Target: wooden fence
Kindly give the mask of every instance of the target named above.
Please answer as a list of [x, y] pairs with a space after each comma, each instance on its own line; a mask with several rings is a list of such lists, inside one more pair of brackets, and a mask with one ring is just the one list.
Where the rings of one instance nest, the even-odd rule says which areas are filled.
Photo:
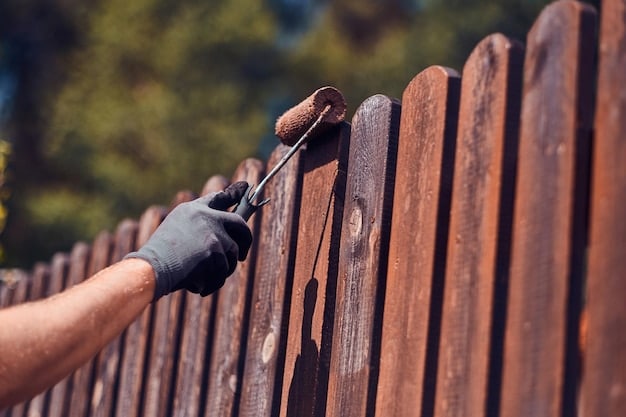
[[[265, 189], [272, 201], [250, 220], [256, 239], [250, 255], [218, 293], [206, 298], [179, 291], [150, 306], [125, 332], [85, 366], [47, 392], [0, 414], [4, 416], [323, 416], [626, 416], [626, 85], [626, 1], [604, 0], [600, 20], [591, 7], [571, 0], [560, 0], [543, 9], [524, 44], [495, 33], [478, 44], [461, 72], [435, 65], [421, 72], [409, 83], [400, 101], [379, 94], [364, 101], [348, 123], [302, 150]], [[0, 304], [5, 306], [50, 295], [75, 284], [143, 244], [167, 212], [165, 207], [150, 207], [138, 221], [124, 220], [113, 235], [103, 231], [90, 245], [78, 242], [70, 254], [58, 254], [28, 274], [15, 272], [14, 284], [0, 287]], [[231, 179], [257, 183], [266, 168], [261, 161], [244, 160]], [[223, 188], [230, 180], [220, 176], [209, 179], [202, 193]], [[288, 148], [280, 144], [266, 164], [272, 167]], [[172, 206], [194, 197], [184, 191], [175, 197]]]

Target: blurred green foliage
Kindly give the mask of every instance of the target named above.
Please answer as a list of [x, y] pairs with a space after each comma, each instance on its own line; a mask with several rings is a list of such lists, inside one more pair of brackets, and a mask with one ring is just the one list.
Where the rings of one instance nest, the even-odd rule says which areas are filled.
[[276, 116], [322, 85], [334, 85], [345, 93], [351, 114], [366, 97], [378, 92], [397, 97], [416, 73], [435, 63], [460, 69], [471, 50], [482, 37], [497, 31], [521, 40], [547, 0], [392, 0], [384, 2], [373, 0], [227, 0], [108, 0], [3, 0], [0, 4], [0, 73], [10, 74], [15, 81], [15, 93], [10, 105], [11, 115], [1, 133], [10, 138], [13, 146], [8, 223], [2, 238], [7, 264], [27, 266], [36, 260], [46, 260], [54, 251], [68, 250], [77, 239], [91, 240], [101, 229], [112, 229], [125, 216], [137, 218], [149, 204], [167, 204], [176, 191], [183, 189], [199, 190], [209, 176], [219, 173], [229, 176], [242, 159], [252, 156], [264, 157], [277, 142], [270, 138]]

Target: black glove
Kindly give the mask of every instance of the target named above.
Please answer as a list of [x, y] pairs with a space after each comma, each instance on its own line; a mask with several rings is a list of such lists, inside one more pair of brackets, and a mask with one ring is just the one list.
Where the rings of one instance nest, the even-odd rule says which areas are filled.
[[156, 283], [154, 301], [173, 291], [184, 288], [192, 292], [206, 296], [222, 287], [227, 277], [233, 273], [237, 265], [237, 260], [244, 261], [252, 242], [252, 234], [245, 221], [238, 215], [224, 210], [239, 202], [248, 187], [247, 183], [242, 181], [231, 185], [221, 192], [208, 194], [193, 201], [178, 205], [164, 220], [144, 246], [137, 251], [129, 254], [125, 258], [141, 258], [150, 263], [155, 271]]

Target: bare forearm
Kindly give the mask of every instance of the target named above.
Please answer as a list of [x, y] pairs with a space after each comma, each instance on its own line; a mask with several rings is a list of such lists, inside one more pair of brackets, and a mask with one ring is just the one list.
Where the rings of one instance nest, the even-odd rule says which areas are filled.
[[247, 182], [237, 182], [220, 192], [208, 194], [195, 200], [178, 205], [165, 219], [144, 245], [138, 251], [128, 254], [125, 260], [108, 268], [82, 284], [52, 298], [0, 311], [0, 408], [29, 398], [51, 386], [85, 363], [126, 328], [144, 309], [150, 302], [178, 289], [184, 288], [205, 296], [219, 289], [237, 266], [237, 260], [244, 260], [252, 243], [252, 233], [243, 218], [226, 210], [240, 201], [248, 188]]
[[136, 259], [128, 259], [105, 269], [88, 280], [62, 293], [48, 299], [0, 310], [0, 408], [29, 398], [60, 380], [85, 363], [125, 329], [144, 309], [152, 300], [154, 292], [154, 272], [147, 262]]

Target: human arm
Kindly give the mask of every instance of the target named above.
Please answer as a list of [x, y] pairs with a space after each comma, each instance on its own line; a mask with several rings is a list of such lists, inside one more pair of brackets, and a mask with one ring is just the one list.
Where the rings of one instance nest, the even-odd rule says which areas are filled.
[[154, 271], [148, 262], [138, 259], [126, 259], [101, 271], [88, 280], [52, 297], [42, 300], [23, 304], [0, 310], [0, 409], [27, 399], [51, 386], [85, 363], [125, 329], [145, 308], [153, 300], [155, 284]]
[[222, 192], [211, 194], [178, 206], [170, 213], [144, 246], [118, 263], [100, 272], [88, 280], [64, 292], [48, 299], [0, 310], [0, 408], [28, 398], [54, 384], [84, 363], [118, 335], [139, 315], [148, 304], [173, 291], [184, 288], [202, 295], [207, 295], [219, 289], [236, 267], [237, 261], [245, 259], [252, 240], [251, 232], [242, 218], [225, 210], [240, 200], [247, 187], [247, 183], [235, 183]]

